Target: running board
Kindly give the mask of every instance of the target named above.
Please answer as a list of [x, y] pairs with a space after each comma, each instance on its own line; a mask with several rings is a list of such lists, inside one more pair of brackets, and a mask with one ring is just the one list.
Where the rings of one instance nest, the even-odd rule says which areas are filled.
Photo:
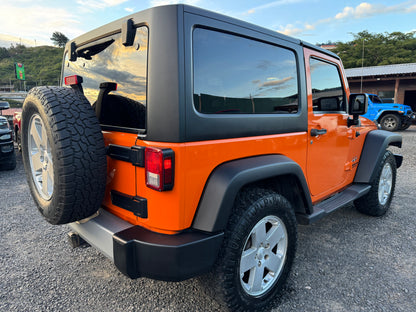
[[349, 187], [343, 191], [313, 206], [313, 213], [309, 215], [297, 213], [296, 215], [298, 223], [305, 225], [313, 223], [319, 220], [325, 216], [342, 207], [367, 194], [370, 190], [372, 186], [365, 184], [354, 184]]

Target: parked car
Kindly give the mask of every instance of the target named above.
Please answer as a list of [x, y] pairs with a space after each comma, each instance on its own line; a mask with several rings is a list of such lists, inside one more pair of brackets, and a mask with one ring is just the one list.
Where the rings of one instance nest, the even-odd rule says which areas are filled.
[[392, 131], [405, 130], [409, 128], [416, 119], [416, 113], [412, 111], [412, 109], [410, 106], [396, 103], [386, 103], [375, 94], [368, 94], [369, 101], [368, 102], [368, 111], [363, 117], [367, 118], [381, 125], [380, 126], [383, 130]]
[[16, 143], [19, 151], [21, 151], [21, 112], [15, 112], [13, 115], [13, 120], [14, 140]]
[[[16, 165], [16, 158], [14, 148], [12, 130], [8, 121], [6, 117], [0, 115], [0, 169], [11, 170], [15, 169]], [[9, 109], [9, 103], [5, 101], [0, 101], [0, 112], [5, 109]]]
[[63, 61], [63, 87], [34, 87], [25, 98], [22, 114], [22, 154], [30, 190], [41, 214], [52, 224], [70, 224], [72, 245], [78, 246], [84, 239], [111, 259], [119, 270], [131, 278], [146, 277], [170, 281], [179, 281], [209, 272], [215, 276], [213, 288], [217, 300], [232, 310], [259, 311], [272, 303], [287, 279], [295, 256], [297, 240], [297, 224], [310, 224], [349, 203], [354, 203], [359, 211], [367, 215], [380, 216], [386, 213], [393, 198], [397, 168], [401, 166], [402, 157], [389, 151], [390, 144], [401, 148], [402, 139], [400, 135], [377, 129], [375, 123], [359, 116], [367, 112], [368, 96], [364, 94], [351, 95], [340, 58], [336, 54], [299, 40], [232, 18], [186, 5], [172, 5], [153, 8], [133, 14], [85, 34], [67, 43]]

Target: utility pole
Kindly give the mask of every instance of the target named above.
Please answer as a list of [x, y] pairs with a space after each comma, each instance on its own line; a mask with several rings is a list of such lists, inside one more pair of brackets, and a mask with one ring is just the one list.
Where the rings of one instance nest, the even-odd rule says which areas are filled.
[[363, 76], [363, 72], [364, 56], [364, 45], [365, 39], [363, 39], [362, 52], [362, 65], [361, 80], [360, 89], [360, 93], [362, 93]]

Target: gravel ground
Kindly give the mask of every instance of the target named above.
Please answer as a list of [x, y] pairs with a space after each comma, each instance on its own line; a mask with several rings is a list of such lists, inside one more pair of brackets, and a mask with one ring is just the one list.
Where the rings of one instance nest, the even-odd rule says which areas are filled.
[[[21, 155], [17, 155], [17, 168], [13, 171], [0, 171], [0, 267], [0, 311], [220, 311], [219, 305], [202, 290], [201, 279], [197, 278], [178, 283], [161, 282], [143, 278], [132, 280], [121, 274], [108, 259], [92, 248], [70, 248], [67, 241], [68, 226], [52, 226], [43, 220], [31, 198], [25, 178]], [[276, 311], [416, 311], [416, 216], [414, 208], [416, 177], [416, 156], [414, 152], [416, 145], [416, 125], [402, 133], [404, 142], [401, 152], [405, 157], [403, 166], [399, 169], [395, 196], [390, 211], [382, 218], [367, 217], [355, 211], [354, 206], [347, 206], [315, 224], [310, 226], [299, 226], [299, 239], [297, 255], [291, 276]]]

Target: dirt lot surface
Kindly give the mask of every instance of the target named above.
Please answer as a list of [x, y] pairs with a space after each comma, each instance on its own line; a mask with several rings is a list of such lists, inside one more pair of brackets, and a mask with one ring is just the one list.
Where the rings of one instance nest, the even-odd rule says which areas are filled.
[[[200, 280], [196, 278], [179, 283], [170, 283], [144, 279], [131, 280], [120, 273], [109, 260], [91, 247], [72, 249], [67, 242], [68, 226], [51, 226], [43, 220], [31, 198], [25, 178], [21, 155], [18, 155], [17, 168], [13, 171], [0, 171], [0, 311], [219, 311], [219, 304], [207, 295]], [[396, 191], [390, 211], [384, 217], [375, 218], [362, 215], [351, 206], [344, 207], [326, 218], [311, 226], [299, 226], [298, 251], [291, 277], [275, 311], [416, 311], [416, 215], [415, 211], [416, 191], [416, 125], [401, 133], [404, 140], [403, 149], [393, 149], [405, 156], [403, 166], [399, 169]]]

